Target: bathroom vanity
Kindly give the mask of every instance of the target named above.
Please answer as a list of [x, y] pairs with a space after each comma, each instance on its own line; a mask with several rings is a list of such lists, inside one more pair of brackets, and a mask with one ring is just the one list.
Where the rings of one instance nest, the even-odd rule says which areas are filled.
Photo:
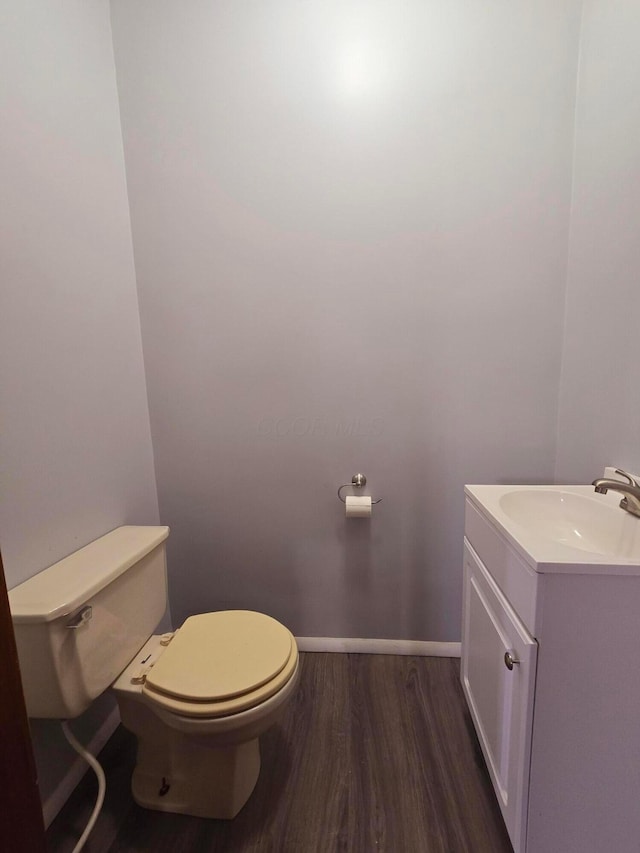
[[596, 495], [592, 487], [496, 486], [466, 486], [463, 618], [461, 680], [469, 708], [515, 853], [638, 853], [640, 842], [640, 520], [618, 508], [620, 494]]

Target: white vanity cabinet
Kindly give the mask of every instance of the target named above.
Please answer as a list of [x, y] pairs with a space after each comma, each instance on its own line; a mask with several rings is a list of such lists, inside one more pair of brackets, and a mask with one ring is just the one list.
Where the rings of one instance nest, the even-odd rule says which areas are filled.
[[524, 833], [526, 826], [526, 806], [528, 795], [528, 775], [537, 652], [537, 645], [470, 545], [465, 542], [464, 565], [464, 605], [462, 675], [463, 688], [510, 837], [516, 850], [524, 850]]
[[612, 565], [603, 558], [599, 565], [580, 563], [574, 548], [548, 561], [523, 545], [519, 530], [500, 516], [492, 501], [501, 486], [467, 486], [466, 495], [461, 683], [515, 853], [638, 853], [640, 849], [640, 567], [630, 564]]

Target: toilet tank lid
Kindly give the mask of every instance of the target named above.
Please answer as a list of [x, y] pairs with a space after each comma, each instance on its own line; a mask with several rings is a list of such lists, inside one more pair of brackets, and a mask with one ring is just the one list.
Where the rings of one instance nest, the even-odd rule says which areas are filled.
[[117, 528], [40, 572], [9, 591], [10, 610], [14, 622], [48, 622], [72, 612], [149, 553], [166, 539], [170, 529], [165, 526], [123, 526]]

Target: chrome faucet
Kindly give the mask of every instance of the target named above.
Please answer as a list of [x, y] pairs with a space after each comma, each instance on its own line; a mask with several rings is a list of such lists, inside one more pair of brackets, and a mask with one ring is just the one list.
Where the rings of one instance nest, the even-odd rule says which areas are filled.
[[625, 478], [628, 482], [624, 482], [608, 479], [596, 479], [592, 483], [597, 493], [606, 494], [609, 489], [620, 493], [624, 495], [619, 505], [622, 508], [635, 516], [640, 517], [640, 484], [636, 479], [626, 472], [619, 469], [615, 469], [615, 473]]

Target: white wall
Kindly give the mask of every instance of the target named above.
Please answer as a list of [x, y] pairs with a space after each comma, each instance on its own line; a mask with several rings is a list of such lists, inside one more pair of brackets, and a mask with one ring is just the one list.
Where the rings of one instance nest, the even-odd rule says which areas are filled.
[[[2, 499], [0, 503], [1, 548], [9, 588], [116, 526], [126, 523], [158, 523], [158, 514], [113, 57], [108, 3], [79, 1], [56, 4], [32, 0], [2, 6], [0, 26], [0, 92], [2, 123], [0, 138], [0, 279], [0, 354]], [[73, 755], [61, 742], [55, 723], [33, 722], [33, 732], [43, 800], [54, 797]], [[101, 725], [112, 706], [103, 700], [77, 728], [86, 739]]]
[[592, 0], [585, 2], [577, 105], [573, 203], [568, 276], [566, 321], [559, 419], [557, 474], [560, 481], [587, 482], [601, 475], [603, 466], [612, 464], [640, 474], [640, 362], [635, 353], [640, 321], [640, 54], [637, 47], [640, 30], [640, 4], [623, 0]]
[[[172, 526], [169, 554], [175, 620], [197, 611], [232, 606], [261, 608], [284, 620], [296, 634], [459, 640], [463, 482], [551, 481], [554, 464], [580, 2], [572, 0], [393, 2], [266, 0], [241, 3], [197, 0], [113, 0], [112, 17], [162, 522]], [[384, 497], [371, 522], [345, 522], [335, 491], [358, 470], [369, 475], [372, 494]]]

